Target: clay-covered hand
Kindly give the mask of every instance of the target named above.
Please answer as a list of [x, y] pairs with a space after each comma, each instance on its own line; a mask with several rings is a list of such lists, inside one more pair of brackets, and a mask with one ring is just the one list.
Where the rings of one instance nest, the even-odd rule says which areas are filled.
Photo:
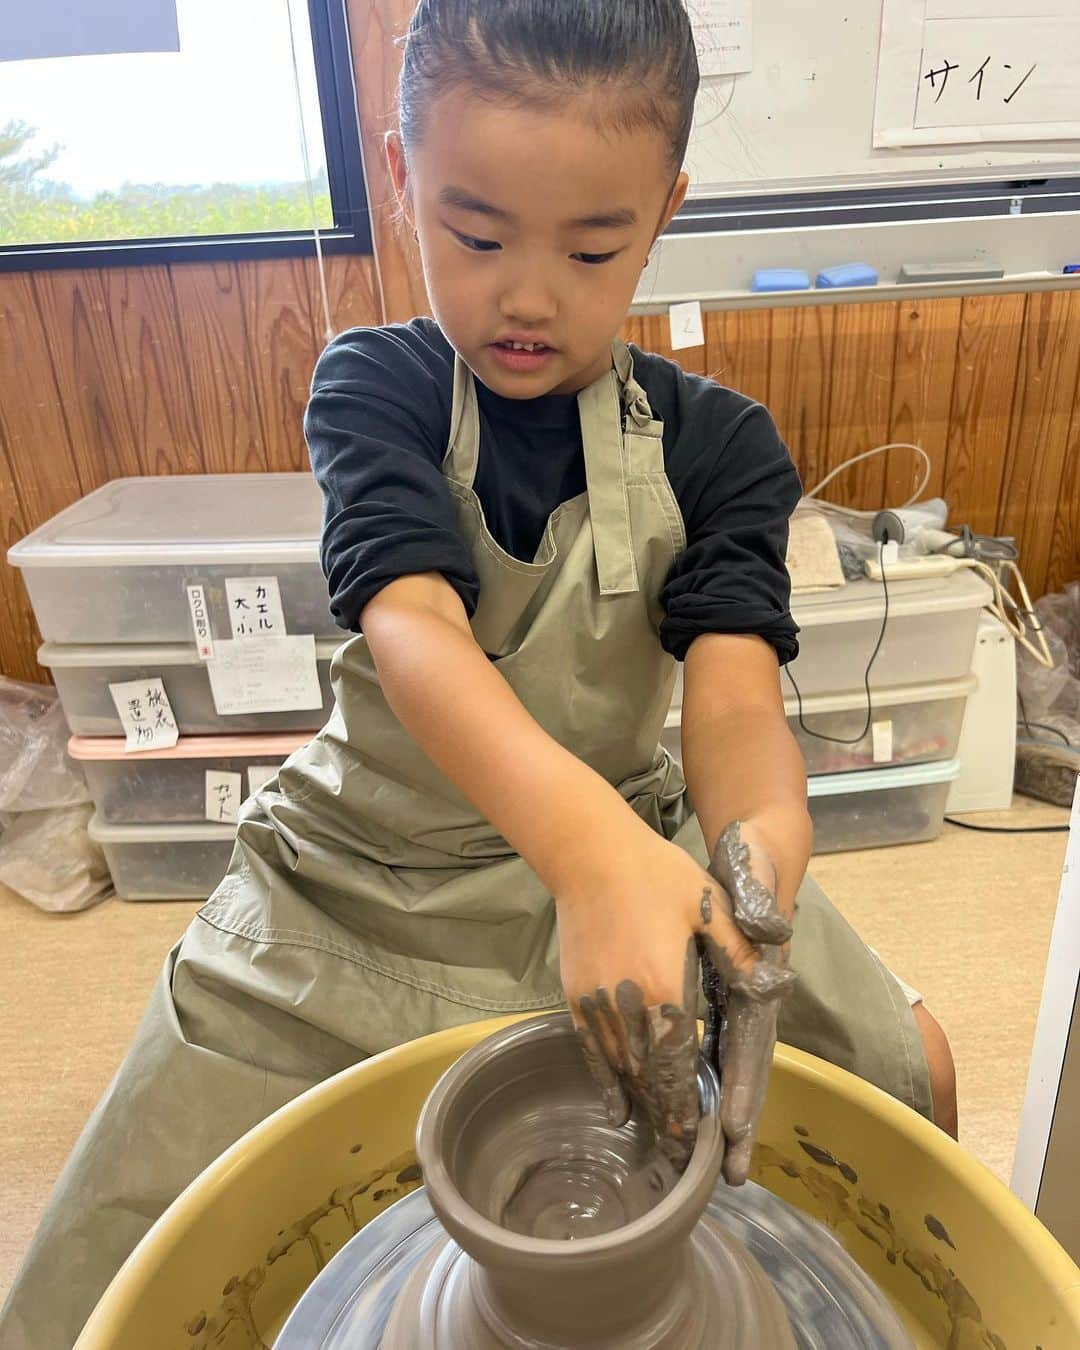
[[[720, 835], [709, 869], [717, 883], [723, 922], [717, 927], [717, 904], [702, 904], [699, 944], [726, 990], [726, 1016], [720, 1046], [706, 1046], [706, 1052], [721, 1068], [721, 1121], [727, 1141], [723, 1175], [731, 1185], [740, 1185], [747, 1179], [755, 1134], [763, 1103], [773, 1054], [780, 1001], [796, 978], [787, 968], [787, 947], [793, 928], [776, 901], [776, 870], [764, 847], [755, 840], [752, 829], [735, 820]], [[753, 946], [750, 962], [727, 946], [730, 920]]]
[[734, 921], [732, 908], [720, 886], [684, 851], [636, 820], [633, 827], [575, 871], [573, 883], [557, 897], [563, 984], [589, 1067], [603, 1094], [611, 1118], [621, 1125], [628, 1117], [632, 1100], [647, 1114], [668, 1157], [680, 1169], [688, 1161], [696, 1135], [698, 1116], [697, 1074], [698, 934], [708, 929], [710, 950], [716, 952], [725, 981], [745, 969], [748, 978], [761, 959]]
[[772, 866], [762, 850], [747, 851], [736, 824], [724, 832], [708, 874], [681, 849], [645, 828], [622, 842], [615, 864], [602, 864], [557, 898], [563, 983], [588, 1065], [615, 1124], [625, 1123], [635, 1102], [649, 1119], [668, 1158], [677, 1169], [685, 1167], [693, 1148], [698, 1120], [697, 1067], [698, 951], [706, 951], [726, 990], [728, 1011], [721, 1116], [729, 1147], [724, 1174], [733, 1185], [745, 1180], [771, 1061], [778, 1000], [793, 978], [785, 969], [782, 947], [791, 933], [773, 898]]

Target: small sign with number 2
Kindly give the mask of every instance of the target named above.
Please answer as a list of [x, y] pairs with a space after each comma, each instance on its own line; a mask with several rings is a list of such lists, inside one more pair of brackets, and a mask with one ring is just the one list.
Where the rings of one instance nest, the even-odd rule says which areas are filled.
[[672, 350], [677, 350], [703, 346], [705, 341], [701, 305], [697, 300], [670, 305], [669, 312]]

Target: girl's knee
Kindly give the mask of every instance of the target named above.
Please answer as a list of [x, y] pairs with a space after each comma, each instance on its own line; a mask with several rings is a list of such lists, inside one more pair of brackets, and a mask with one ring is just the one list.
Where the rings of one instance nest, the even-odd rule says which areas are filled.
[[912, 1009], [921, 1037], [928, 1066], [935, 1123], [953, 1138], [958, 1137], [956, 1072], [951, 1050], [944, 1030], [923, 1004], [919, 1002]]

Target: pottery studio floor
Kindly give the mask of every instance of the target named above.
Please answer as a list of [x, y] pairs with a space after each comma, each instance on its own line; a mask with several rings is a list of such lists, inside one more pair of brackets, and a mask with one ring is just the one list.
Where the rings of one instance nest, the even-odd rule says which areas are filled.
[[[1066, 841], [1065, 834], [992, 835], [947, 826], [942, 838], [929, 844], [815, 858], [811, 871], [846, 916], [894, 969], [921, 990], [950, 1035], [958, 1067], [961, 1141], [1005, 1181], [1009, 1176]], [[179, 937], [197, 907], [194, 903], [127, 904], [112, 900], [83, 914], [63, 918], [40, 913], [9, 894], [0, 894], [0, 947], [4, 964], [0, 1019], [0, 1299], [4, 1295], [62, 1161], [126, 1048], [168, 947]], [[1012, 812], [968, 818], [983, 824], [1031, 825], [1065, 822], [1065, 811], [1017, 797]]]

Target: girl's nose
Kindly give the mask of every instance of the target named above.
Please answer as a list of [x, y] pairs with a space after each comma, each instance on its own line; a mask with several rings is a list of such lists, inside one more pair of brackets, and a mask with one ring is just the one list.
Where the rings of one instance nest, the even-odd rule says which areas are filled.
[[558, 304], [552, 289], [544, 285], [536, 276], [522, 277], [522, 279], [503, 291], [500, 303], [500, 311], [503, 318], [509, 322], [517, 323], [526, 328], [552, 321], [558, 312]]

